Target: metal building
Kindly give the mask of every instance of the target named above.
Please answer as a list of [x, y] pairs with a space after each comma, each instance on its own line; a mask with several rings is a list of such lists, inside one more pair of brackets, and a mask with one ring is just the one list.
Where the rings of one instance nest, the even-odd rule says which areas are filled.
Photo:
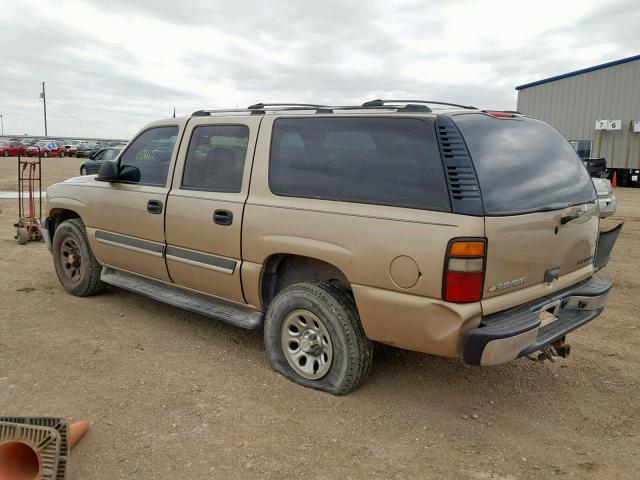
[[606, 157], [607, 167], [618, 169], [620, 174], [630, 181], [635, 176], [634, 182], [639, 180], [634, 169], [640, 169], [640, 55], [634, 56], [579, 70], [518, 86], [517, 110], [523, 113], [551, 124], [559, 130], [572, 144], [582, 158]]

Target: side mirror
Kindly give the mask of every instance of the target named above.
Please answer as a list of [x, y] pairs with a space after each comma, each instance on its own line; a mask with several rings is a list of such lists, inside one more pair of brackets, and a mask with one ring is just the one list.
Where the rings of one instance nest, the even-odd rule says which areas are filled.
[[[139, 183], [141, 179], [141, 172], [137, 167], [133, 166], [126, 165], [121, 168], [118, 176], [118, 180], [122, 181], [127, 182]], [[119, 164], [115, 161], [108, 161], [104, 163], [113, 165], [117, 169]]]
[[114, 182], [120, 179], [120, 177], [117, 164], [113, 162], [104, 162], [101, 166], [97, 178], [98, 181], [110, 182]]

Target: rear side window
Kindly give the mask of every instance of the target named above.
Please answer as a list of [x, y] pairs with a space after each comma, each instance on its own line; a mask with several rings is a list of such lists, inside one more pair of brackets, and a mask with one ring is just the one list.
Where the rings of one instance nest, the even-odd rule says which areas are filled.
[[244, 125], [209, 125], [194, 128], [188, 149], [182, 183], [182, 189], [218, 192], [241, 192], [241, 187], [249, 135], [249, 128]]
[[331, 118], [280, 118], [274, 122], [270, 157], [269, 180], [271, 191], [278, 195], [396, 206], [443, 211], [450, 211], [450, 204], [432, 120], [397, 118], [354, 118], [335, 117]]
[[591, 202], [595, 199], [595, 191], [589, 174], [569, 142], [556, 130], [548, 124], [534, 119], [518, 117], [507, 119], [498, 119], [488, 115], [473, 113], [452, 116], [466, 143], [477, 173], [486, 213], [490, 215], [505, 215], [559, 209], [574, 205]]

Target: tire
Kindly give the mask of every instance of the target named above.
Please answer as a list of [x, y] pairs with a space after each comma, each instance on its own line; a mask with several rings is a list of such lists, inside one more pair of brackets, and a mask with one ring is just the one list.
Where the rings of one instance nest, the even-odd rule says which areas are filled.
[[84, 175], [83, 176], [88, 174], [88, 172], [86, 168], [87, 167], [82, 166], [80, 169], [80, 175]]
[[8, 151], [5, 150], [3, 153], [4, 158], [5, 157], [9, 157], [9, 155]]
[[16, 238], [18, 244], [21, 245], [25, 245], [29, 240], [29, 232], [27, 228], [21, 227], [17, 227], [17, 231]]
[[47, 158], [49, 157], [49, 154], [46, 150], [44, 153], [43, 151], [42, 157]]
[[100, 279], [101, 269], [90, 248], [83, 223], [80, 219], [71, 219], [63, 222], [56, 228], [52, 244], [52, 251], [55, 269], [61, 284], [65, 290], [72, 295], [81, 297], [94, 295], [103, 291], [106, 286]]
[[[365, 336], [353, 298], [345, 291], [326, 282], [304, 282], [289, 286], [277, 294], [268, 308], [265, 321], [264, 338], [269, 364], [272, 369], [298, 384], [337, 395], [344, 395], [358, 388], [369, 374], [373, 355], [373, 343]], [[306, 358], [303, 365], [301, 358]]]
[[66, 157], [65, 156], [65, 152], [63, 151], [62, 151], [59, 153], [59, 157], [62, 158]]

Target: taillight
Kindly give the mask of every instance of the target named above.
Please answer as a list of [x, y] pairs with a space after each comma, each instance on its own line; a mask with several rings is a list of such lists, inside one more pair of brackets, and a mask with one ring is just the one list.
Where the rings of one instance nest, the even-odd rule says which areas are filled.
[[445, 259], [443, 284], [443, 297], [445, 301], [460, 303], [466, 303], [480, 301], [482, 297], [486, 257], [486, 239], [466, 239], [455, 239], [450, 241]]

